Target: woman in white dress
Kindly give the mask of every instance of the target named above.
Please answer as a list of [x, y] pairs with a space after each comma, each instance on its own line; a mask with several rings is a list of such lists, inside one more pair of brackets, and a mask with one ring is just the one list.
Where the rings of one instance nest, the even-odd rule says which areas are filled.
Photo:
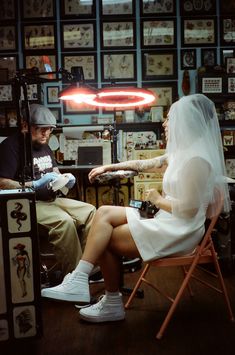
[[225, 166], [219, 125], [214, 103], [202, 94], [195, 94], [182, 98], [171, 106], [167, 118], [163, 124], [167, 141], [166, 154], [160, 157], [144, 160], [136, 160], [107, 165], [92, 169], [89, 175], [89, 179], [92, 183], [96, 177], [108, 171], [125, 170], [134, 170], [138, 172], [155, 172], [166, 167], [163, 180], [163, 194], [152, 188], [146, 192], [145, 200], [149, 201], [159, 209], [153, 218], [142, 218], [137, 208], [114, 206], [101, 206], [97, 211], [92, 224], [83, 256], [73, 273], [66, 276], [61, 285], [43, 290], [42, 295], [50, 298], [81, 303], [90, 303], [90, 295], [88, 278], [95, 265], [100, 265], [105, 284], [105, 294], [98, 303], [80, 310], [80, 318], [92, 322], [114, 321], [126, 318], [121, 295], [119, 291], [120, 269], [120, 256], [131, 257], [140, 257], [145, 261], [159, 258], [164, 256], [186, 254], [193, 251], [203, 235], [207, 205], [211, 204], [212, 216], [215, 211], [213, 207], [216, 203], [214, 196], [214, 188], [218, 188], [224, 193], [224, 211], [228, 212], [230, 208], [229, 192], [225, 177]]

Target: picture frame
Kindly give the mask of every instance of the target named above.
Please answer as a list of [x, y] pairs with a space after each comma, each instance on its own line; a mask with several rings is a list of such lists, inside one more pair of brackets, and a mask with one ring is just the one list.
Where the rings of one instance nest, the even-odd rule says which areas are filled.
[[47, 86], [46, 91], [47, 89], [47, 103], [50, 104], [55, 104], [60, 103], [60, 101], [58, 97], [59, 91], [60, 91], [60, 87], [58, 86]]
[[100, 2], [101, 16], [105, 17], [106, 16], [110, 18], [111, 17], [117, 17], [121, 16], [122, 18], [134, 16], [135, 12], [135, 4], [136, 2], [132, 0], [121, 1], [117, 0], [110, 2], [110, 0], [100, 0]]
[[20, 1], [22, 18], [24, 20], [33, 20], [31, 19], [38, 20], [50, 20], [55, 19], [56, 10], [55, 6], [56, 0], [45, 0], [40, 3], [40, 6], [32, 6], [32, 3], [29, 1]]
[[176, 101], [178, 96], [177, 81], [160, 81], [156, 83], [152, 83], [144, 84], [143, 87], [152, 91], [156, 98], [150, 105], [150, 107], [162, 107], [166, 110], [168, 108], [172, 105], [172, 103]]
[[84, 78], [86, 82], [96, 82], [97, 80], [97, 57], [96, 53], [83, 54], [69, 53], [67, 54], [62, 54], [62, 67], [68, 71], [71, 72], [71, 68], [73, 67], [80, 66], [83, 68]]
[[218, 76], [216, 77], [210, 76], [212, 77], [202, 77], [201, 88], [201, 92], [204, 94], [215, 94], [222, 93], [223, 91], [223, 81], [222, 77]]
[[6, 52], [12, 52], [17, 51], [17, 42], [18, 44], [16, 32], [16, 27], [15, 25], [8, 22], [8, 23], [4, 25], [0, 25], [0, 51], [1, 53]]
[[[63, 113], [65, 114], [74, 115], [82, 113], [87, 114], [97, 113], [98, 112], [98, 108], [95, 106], [90, 105], [83, 102], [81, 103], [76, 103], [71, 100], [63, 100]], [[63, 90], [68, 86], [64, 85], [63, 85]], [[94, 90], [98, 88], [94, 86]]]
[[136, 52], [127, 52], [121, 51], [123, 52], [101, 53], [101, 76], [103, 82], [108, 81], [108, 82], [115, 81], [136, 81], [137, 72], [136, 71]]
[[54, 23], [48, 23], [50, 22], [42, 24], [42, 23], [38, 24], [32, 23], [23, 24], [22, 26], [23, 46], [23, 47], [25, 51], [45, 50], [55, 50], [57, 46], [57, 39], [55, 25]]
[[0, 84], [0, 106], [2, 105], [7, 106], [12, 105], [12, 104], [14, 100], [14, 95], [13, 88], [11, 84]]
[[230, 94], [235, 94], [235, 76], [230, 76], [232, 77], [228, 77], [227, 80], [227, 93]]
[[85, 51], [88, 50], [92, 50], [96, 49], [96, 27], [94, 21], [84, 21], [79, 23], [75, 22], [67, 23], [69, 22], [62, 22], [61, 33], [61, 47], [62, 51], [73, 50], [77, 50], [77, 49]]
[[235, 49], [231, 48], [221, 48], [220, 51], [220, 55], [221, 65], [225, 66], [226, 62], [226, 58], [229, 57], [235, 57]]
[[78, 1], [80, 2], [68, 0], [61, 0], [61, 18], [67, 19], [70, 18], [87, 18], [95, 18], [96, 14], [96, 0], [89, 0], [89, 4], [86, 4], [86, 2]]
[[177, 78], [177, 54], [176, 50], [161, 50], [157, 51], [142, 51], [142, 81], [148, 80], [175, 79]]
[[12, 78], [16, 75], [16, 71], [18, 70], [18, 55], [12, 54], [8, 55], [8, 54], [6, 55], [0, 55], [0, 68], [4, 68], [8, 69], [8, 75], [9, 79], [14, 79]]
[[[31, 102], [29, 103], [40, 103], [41, 101], [41, 85], [39, 84], [28, 84], [27, 87], [27, 100]], [[21, 86], [21, 98], [20, 98], [23, 102], [25, 99], [23, 89]]]
[[61, 107], [48, 107], [48, 108], [52, 113], [56, 119], [57, 124], [58, 123], [62, 123]]
[[205, 16], [210, 15], [216, 15], [216, 1], [200, 0], [202, 1], [186, 0], [181, 0], [180, 3], [180, 15], [183, 16], [196, 16], [201, 15]]
[[223, 46], [234, 46], [235, 44], [235, 16], [225, 16], [227, 17], [221, 16], [220, 21], [220, 27], [221, 31], [220, 36], [220, 45]]
[[17, 4], [16, 0], [8, 1], [10, 0], [1, 0], [1, 7], [0, 18], [0, 22], [3, 21], [15, 21], [17, 17]]
[[167, 48], [176, 47], [176, 18], [167, 18], [153, 19], [141, 19], [141, 44], [142, 48], [163, 47]]
[[235, 57], [228, 57], [225, 59], [225, 63], [226, 71], [228, 74], [235, 74]]
[[[38, 69], [39, 73], [45, 73], [47, 70], [48, 65], [52, 71], [56, 71], [58, 66], [57, 60], [57, 56], [55, 51], [47, 51], [45, 55], [41, 53], [43, 52], [41, 51], [34, 51], [36, 52], [25, 53], [24, 58], [24, 68], [29, 69], [31, 69], [35, 67]], [[44, 77], [47, 79], [54, 80], [58, 79], [56, 74], [50, 74], [49, 71], [47, 75], [43, 75], [40, 77]]]
[[196, 59], [197, 61], [196, 54], [196, 49], [181, 49], [181, 70], [192, 70], [196, 69]]
[[182, 46], [185, 47], [200, 47], [217, 46], [217, 40], [216, 21], [215, 17], [206, 17], [196, 18], [190, 17], [192, 18], [182, 18], [181, 22]]
[[201, 66], [210, 67], [214, 67], [217, 63], [217, 52], [216, 48], [202, 48], [201, 51]]
[[160, 1], [148, 0], [140, 0], [140, 12], [141, 16], [152, 16], [154, 15], [158, 17], [163, 16], [175, 16], [176, 14], [176, 1], [174, 0], [164, 0]]
[[102, 26], [101, 37], [101, 45], [102, 49], [119, 48], [134, 48], [136, 43], [135, 36], [135, 26], [134, 21], [118, 21], [120, 20], [107, 21], [103, 20], [101, 26]]

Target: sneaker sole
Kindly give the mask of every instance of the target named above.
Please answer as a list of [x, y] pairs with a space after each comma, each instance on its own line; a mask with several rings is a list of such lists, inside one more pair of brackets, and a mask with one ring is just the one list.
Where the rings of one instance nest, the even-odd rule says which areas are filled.
[[46, 298], [61, 301], [75, 303], [82, 305], [88, 305], [90, 304], [90, 300], [82, 300], [82, 301], [77, 298], [76, 299], [76, 295], [71, 295], [67, 294], [62, 296], [61, 294], [61, 296], [56, 293], [52, 293], [48, 294], [46, 292], [42, 292], [46, 290], [47, 289], [43, 289], [41, 292], [41, 296], [44, 298]]
[[94, 323], [112, 322], [124, 320], [125, 319], [125, 315], [115, 316], [115, 319], [110, 317], [111, 316], [103, 317], [95, 317], [83, 315], [81, 312], [82, 312], [82, 310], [78, 313], [80, 314], [80, 318], [84, 321]]

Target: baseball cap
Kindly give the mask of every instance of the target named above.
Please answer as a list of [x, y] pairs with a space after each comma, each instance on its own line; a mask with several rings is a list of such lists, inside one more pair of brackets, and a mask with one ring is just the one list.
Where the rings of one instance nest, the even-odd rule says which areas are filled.
[[30, 107], [30, 116], [31, 124], [34, 125], [41, 127], [56, 127], [56, 119], [50, 110], [46, 107], [42, 105], [38, 104], [31, 104]]

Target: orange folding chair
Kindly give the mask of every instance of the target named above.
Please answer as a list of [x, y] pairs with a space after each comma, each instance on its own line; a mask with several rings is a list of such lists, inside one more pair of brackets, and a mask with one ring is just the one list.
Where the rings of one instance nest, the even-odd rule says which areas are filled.
[[[217, 255], [213, 243], [212, 239], [215, 225], [222, 209], [223, 203], [223, 198], [221, 193], [217, 190], [217, 199], [218, 201], [216, 215], [212, 218], [208, 217], [208, 221], [209, 223], [202, 239], [200, 243], [192, 254], [178, 257], [167, 257], [151, 261], [147, 263], [132, 292], [128, 300], [125, 305], [126, 310], [129, 307], [134, 297], [142, 282], [150, 286], [155, 290], [167, 298], [172, 303], [165, 318], [159, 330], [156, 335], [156, 339], [161, 339], [181, 298], [184, 291], [187, 288], [191, 296], [193, 295], [189, 282], [192, 279], [196, 280], [218, 292], [224, 296], [230, 320], [234, 322], [234, 318], [230, 302], [219, 264]], [[171, 266], [182, 266], [184, 273], [184, 278], [175, 297], [173, 298], [164, 292], [163, 292], [152, 282], [146, 279], [146, 276], [151, 267], [168, 267]], [[201, 264], [207, 264], [209, 263], [213, 263], [215, 268], [215, 272], [212, 272], [205, 268]], [[214, 281], [213, 282], [203, 279], [202, 276], [205, 273], [213, 277]], [[200, 276], [195, 274], [196, 269], [201, 269]], [[210, 205], [207, 211], [207, 216], [210, 216]]]

